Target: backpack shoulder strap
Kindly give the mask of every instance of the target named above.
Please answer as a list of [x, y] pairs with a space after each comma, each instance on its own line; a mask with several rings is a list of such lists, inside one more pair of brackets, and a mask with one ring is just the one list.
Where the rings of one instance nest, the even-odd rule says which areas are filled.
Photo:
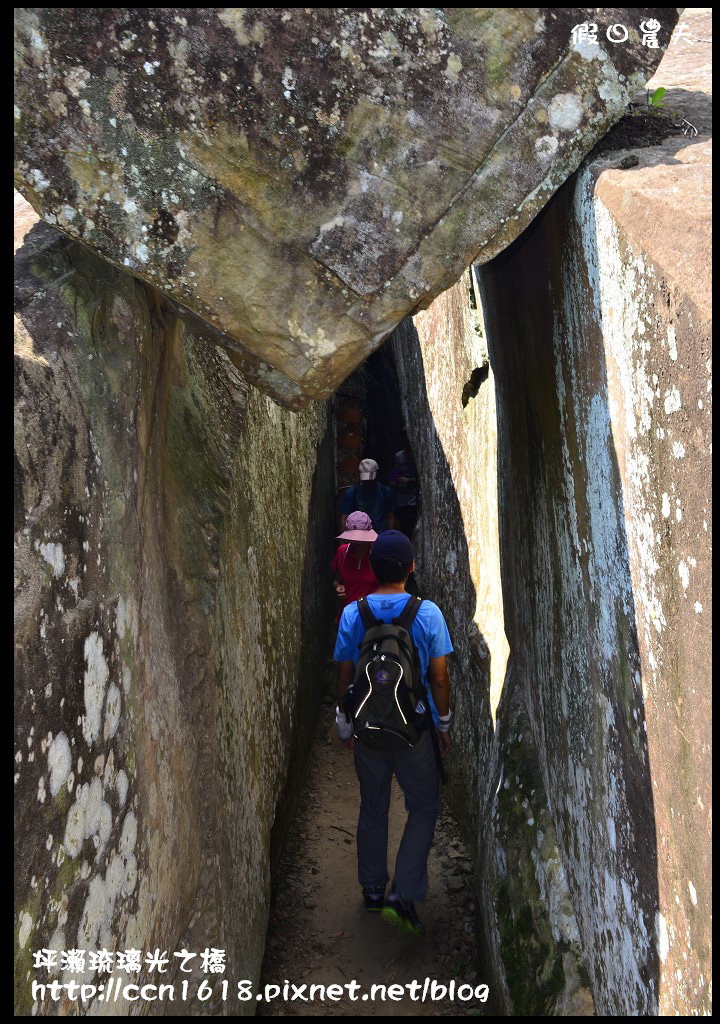
[[417, 596], [413, 595], [406, 604], [401, 614], [396, 618], [392, 620], [394, 625], [400, 626], [409, 632], [421, 605], [423, 599]]
[[381, 620], [378, 620], [372, 612], [367, 601], [366, 597], [360, 597], [357, 602], [358, 611], [364, 627], [365, 631], [374, 626], [381, 625]]

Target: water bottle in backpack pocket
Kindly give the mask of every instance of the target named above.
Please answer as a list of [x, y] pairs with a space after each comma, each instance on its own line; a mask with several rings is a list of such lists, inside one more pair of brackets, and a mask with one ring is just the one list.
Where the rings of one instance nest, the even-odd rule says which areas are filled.
[[353, 681], [345, 696], [344, 709], [352, 720], [355, 738], [367, 746], [383, 750], [402, 750], [413, 746], [428, 723], [429, 709], [425, 690], [421, 682], [419, 659], [409, 630], [423, 599], [412, 595], [400, 616], [387, 624], [373, 615], [365, 598], [358, 600], [358, 610], [365, 628]]

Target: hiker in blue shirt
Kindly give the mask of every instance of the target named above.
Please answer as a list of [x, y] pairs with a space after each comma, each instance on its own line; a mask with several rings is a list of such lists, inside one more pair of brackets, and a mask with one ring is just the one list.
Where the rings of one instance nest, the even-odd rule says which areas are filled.
[[[354, 741], [354, 728], [342, 709], [344, 697], [353, 679], [365, 630], [356, 601], [346, 607], [342, 614], [333, 658], [338, 662], [336, 728], [342, 744], [355, 751], [355, 768], [360, 782], [361, 800], [357, 833], [358, 876], [367, 909], [381, 911], [383, 917], [414, 934], [424, 934], [424, 926], [416, 914], [414, 903], [425, 899], [427, 888], [427, 862], [440, 804], [440, 771], [437, 756], [445, 756], [450, 748], [450, 685], [446, 659], [453, 649], [443, 614], [432, 601], [423, 600], [409, 630], [419, 658], [421, 679], [425, 687], [434, 725], [428, 724], [413, 746], [398, 750], [380, 750]], [[374, 617], [390, 624], [413, 598], [404, 587], [414, 567], [414, 554], [410, 540], [401, 531], [389, 530], [380, 534], [370, 550], [370, 563], [381, 585], [366, 600]], [[388, 814], [393, 773], [403, 790], [408, 817], [397, 857], [391, 888], [387, 896]]]
[[397, 524], [395, 514], [397, 499], [394, 489], [377, 481], [378, 463], [371, 459], [363, 459], [359, 465], [359, 477], [360, 483], [347, 488], [343, 495], [340, 506], [340, 532], [345, 531], [345, 523], [348, 515], [357, 510], [363, 511], [371, 517], [373, 529], [377, 534], [389, 528], [395, 528]]

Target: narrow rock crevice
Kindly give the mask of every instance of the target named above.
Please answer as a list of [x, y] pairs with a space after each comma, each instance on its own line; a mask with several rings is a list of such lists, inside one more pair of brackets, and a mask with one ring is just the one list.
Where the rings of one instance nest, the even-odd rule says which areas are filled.
[[[168, 1005], [117, 995], [115, 1015], [417, 1015], [710, 1015], [711, 413], [708, 12], [688, 9], [694, 41], [669, 46], [661, 67], [667, 112], [633, 108], [569, 178], [582, 154], [627, 101], [617, 85], [658, 60], [636, 37], [606, 62], [568, 44], [573, 12], [380, 9], [343, 15], [344, 45], [332, 48], [338, 12], [216, 10], [95, 15], [81, 39], [70, 8], [19, 11], [18, 181], [55, 229], [18, 202], [15, 370], [15, 1014], [100, 1015], [108, 1009], [98, 989], [82, 1001], [41, 988], [54, 978], [98, 984], [94, 952], [168, 951], [167, 981], [189, 991]], [[441, 607], [452, 637], [453, 735], [444, 805], [431, 857], [425, 943], [404, 940], [362, 910], [354, 866], [358, 791], [350, 754], [334, 740], [331, 570], [340, 490], [356, 479], [360, 458], [375, 458], [386, 477], [400, 448], [412, 452], [420, 478], [411, 587]], [[425, 979], [472, 986], [466, 999], [301, 1003], [257, 1000], [258, 984], [406, 983]], [[292, 45], [303, 55], [306, 79], [346, 76], [336, 111], [326, 96], [282, 126], [298, 139], [280, 170], [264, 163], [278, 110], [312, 96], [295, 78]], [[477, 141], [470, 166], [482, 160], [488, 87], [504, 149], [472, 195], [460, 186], [449, 134]], [[268, 122], [237, 108], [252, 143], [246, 151], [216, 111], [252, 64]], [[403, 81], [386, 48], [418, 79], [419, 41], [430, 55], [428, 92], [406, 110], [403, 89], [369, 100], [364, 60], [386, 87]], [[184, 133], [182, 174], [171, 121], [180, 115], [192, 63], [208, 74], [207, 93], [191, 84], [202, 117]], [[198, 958], [186, 972], [175, 953], [224, 950], [228, 991], [249, 985], [251, 999], [229, 999]], [[481, 246], [498, 255], [437, 294]], [[152, 65], [149, 50], [171, 39], [183, 59]], [[525, 45], [528, 31], [548, 53], [549, 79]], [[396, 791], [390, 827], [395, 845], [405, 815]], [[310, 252], [321, 244], [334, 277], [321, 275]], [[37, 76], [58, 73], [73, 66], [49, 96]], [[347, 279], [378, 300], [362, 302], [337, 285]], [[278, 83], [277, 39], [287, 41], [288, 67]], [[355, 181], [357, 167], [384, 164], [389, 172]], [[462, 191], [463, 199], [440, 223], [434, 214]], [[655, 12], [668, 38], [677, 11]], [[118, 112], [125, 74], [131, 111]], [[158, 981], [146, 963], [132, 982]], [[97, 44], [110, 29], [112, 58]], [[156, 86], [167, 104], [145, 103]]]

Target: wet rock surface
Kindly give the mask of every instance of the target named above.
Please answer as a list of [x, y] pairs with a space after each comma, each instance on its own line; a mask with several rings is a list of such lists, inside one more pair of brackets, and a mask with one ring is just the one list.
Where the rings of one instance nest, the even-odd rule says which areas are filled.
[[658, 63], [678, 14], [675, 9], [643, 9], [642, 16], [657, 20], [659, 49], [643, 47], [638, 27], [623, 9], [603, 9], [603, 23], [628, 22], [628, 40], [614, 45], [601, 30], [596, 45], [572, 36], [574, 26], [595, 20], [595, 9], [82, 9], [50, 8], [17, 11], [15, 102], [18, 188], [47, 220], [117, 265], [159, 287], [223, 334], [249, 378], [289, 407], [330, 394], [411, 309], [422, 306], [457, 279], [471, 260], [486, 261], [518, 235], [611, 124]]

